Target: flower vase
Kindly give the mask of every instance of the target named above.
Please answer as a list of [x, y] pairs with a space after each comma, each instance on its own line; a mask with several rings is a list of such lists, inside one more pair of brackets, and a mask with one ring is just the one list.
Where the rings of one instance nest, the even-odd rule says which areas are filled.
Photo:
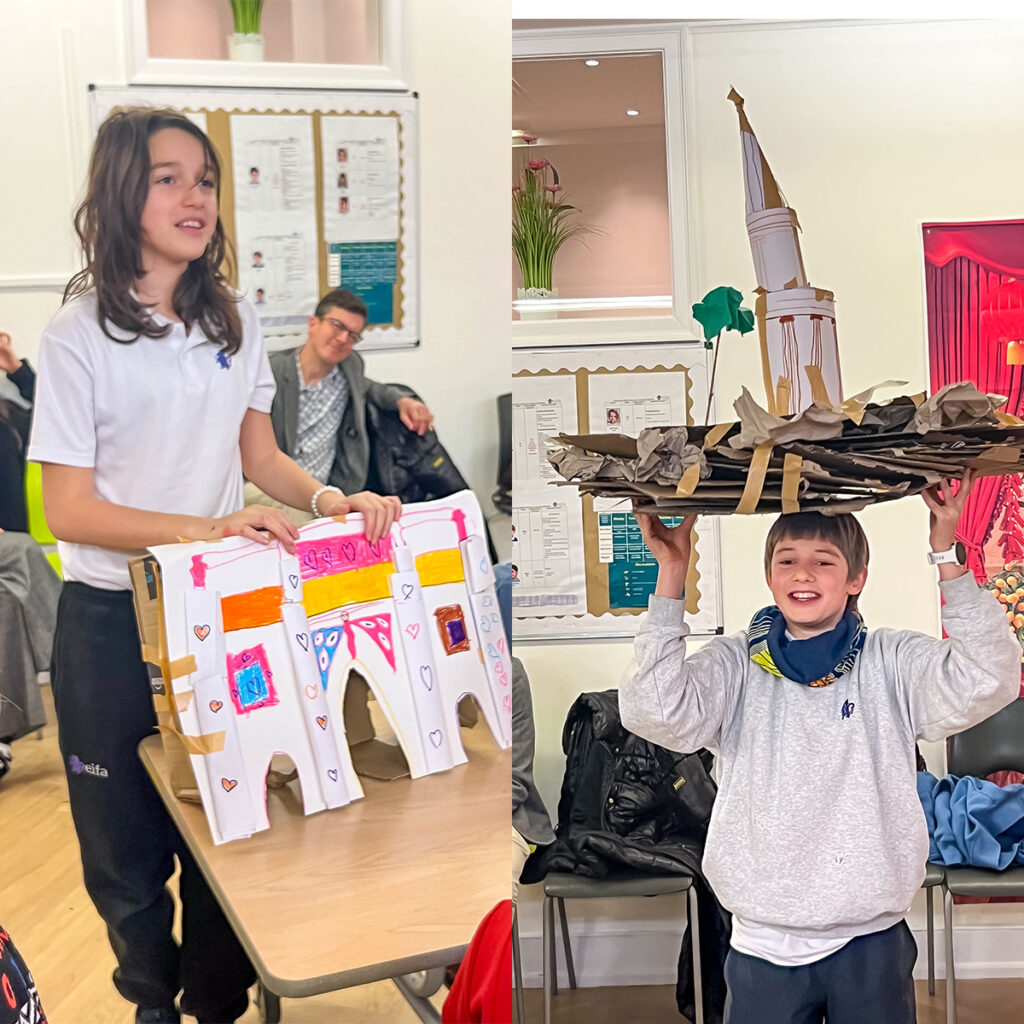
[[[517, 300], [534, 300], [555, 299], [559, 296], [557, 288], [550, 289], [533, 287], [517, 289]], [[536, 320], [557, 318], [556, 310], [539, 308], [527, 310], [519, 309], [520, 320]]]
[[256, 33], [246, 33], [236, 32], [227, 37], [228, 42], [229, 58], [233, 61], [260, 62], [264, 61], [264, 38], [262, 34]]

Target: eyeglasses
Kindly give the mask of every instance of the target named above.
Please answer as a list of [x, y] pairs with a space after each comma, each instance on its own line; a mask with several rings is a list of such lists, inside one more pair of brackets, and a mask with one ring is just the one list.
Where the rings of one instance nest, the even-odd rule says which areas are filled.
[[363, 339], [363, 334], [348, 327], [333, 317], [325, 317], [326, 321], [330, 324], [336, 334], [345, 334], [353, 345], [359, 344]]

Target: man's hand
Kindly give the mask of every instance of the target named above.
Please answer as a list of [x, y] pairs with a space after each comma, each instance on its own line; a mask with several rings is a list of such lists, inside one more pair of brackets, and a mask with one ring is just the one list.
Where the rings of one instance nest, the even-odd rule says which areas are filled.
[[930, 542], [932, 550], [938, 552], [947, 551], [955, 544], [958, 525], [969, 494], [976, 480], [976, 474], [973, 470], [967, 469], [958, 489], [954, 495], [951, 479], [945, 478], [939, 483], [922, 491], [922, 497], [930, 511]]
[[352, 512], [360, 512], [364, 517], [364, 532], [368, 541], [374, 543], [388, 535], [392, 526], [401, 516], [402, 508], [400, 500], [394, 496], [382, 496], [366, 491], [350, 495], [344, 495], [327, 490], [318, 500], [318, 507], [323, 517], [342, 515]]
[[15, 353], [10, 335], [4, 332], [0, 332], [0, 371], [9, 374], [14, 373], [21, 365], [22, 361]]
[[433, 415], [424, 403], [416, 399], [407, 396], [399, 399], [397, 403], [397, 409], [401, 422], [411, 431], [416, 432], [419, 436], [423, 436], [427, 430], [432, 429], [434, 419]]

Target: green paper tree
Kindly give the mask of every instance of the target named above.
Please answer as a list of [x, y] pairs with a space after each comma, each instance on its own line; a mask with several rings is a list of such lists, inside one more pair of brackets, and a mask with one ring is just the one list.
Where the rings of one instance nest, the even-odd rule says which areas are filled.
[[754, 313], [741, 305], [743, 297], [741, 292], [729, 286], [720, 286], [708, 292], [701, 301], [692, 306], [692, 316], [702, 325], [705, 342], [711, 344], [713, 337], [714, 358], [709, 390], [705, 426], [709, 422], [711, 401], [714, 393], [714, 386], [720, 340], [722, 332], [726, 330], [734, 330], [743, 335], [753, 330], [755, 321]]

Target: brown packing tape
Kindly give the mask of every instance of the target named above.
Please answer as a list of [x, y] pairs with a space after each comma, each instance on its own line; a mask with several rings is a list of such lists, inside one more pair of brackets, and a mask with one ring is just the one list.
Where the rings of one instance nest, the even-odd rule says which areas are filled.
[[141, 654], [143, 661], [159, 666], [162, 662], [158, 649], [150, 644], [142, 643], [140, 646], [141, 650]]
[[226, 733], [222, 731], [206, 735], [196, 736], [184, 734], [172, 726], [166, 725], [157, 725], [158, 730], [165, 735], [174, 735], [182, 744], [190, 755], [203, 755], [223, 751]]
[[816, 365], [811, 364], [805, 366], [804, 370], [811, 386], [813, 401], [827, 405], [835, 409], [828, 392], [822, 376], [820, 367]]
[[169, 667], [169, 678], [174, 679], [197, 672], [196, 660], [194, 655], [188, 655], [170, 662]]
[[1013, 426], [1024, 425], [1024, 420], [1021, 419], [1011, 414], [1000, 411], [996, 411], [995, 414], [1001, 424], [1009, 426]]
[[700, 481], [700, 464], [698, 460], [692, 464], [685, 470], [678, 483], [676, 490], [676, 495], [682, 497], [688, 497], [692, 495]]
[[759, 501], [763, 486], [767, 467], [774, 444], [770, 441], [765, 441], [754, 450], [750, 462], [750, 468], [740, 501], [736, 507], [735, 512], [744, 515], [753, 514]]
[[716, 424], [710, 428], [703, 441], [702, 446], [704, 450], [716, 446], [725, 436], [731, 428], [735, 425], [736, 421]]
[[787, 453], [784, 458], [783, 472], [781, 492], [782, 514], [790, 514], [798, 512], [800, 508], [798, 498], [802, 464], [803, 460], [801, 456], [791, 453]]
[[792, 386], [790, 380], [783, 376], [779, 376], [773, 400], [774, 401], [775, 409], [771, 411], [773, 415], [782, 416], [788, 414], [790, 406]]

